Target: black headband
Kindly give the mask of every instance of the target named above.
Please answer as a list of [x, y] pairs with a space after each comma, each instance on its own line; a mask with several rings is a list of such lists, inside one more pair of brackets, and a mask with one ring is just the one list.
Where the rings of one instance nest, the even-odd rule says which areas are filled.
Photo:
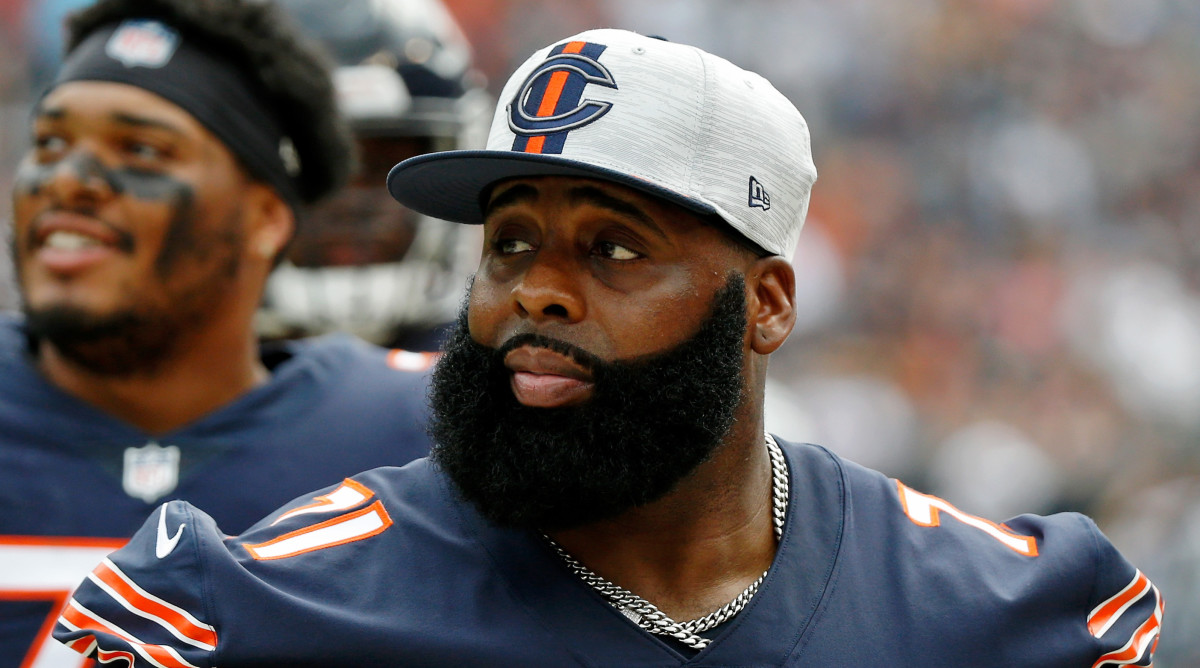
[[301, 167], [295, 148], [266, 101], [233, 63], [184, 40], [176, 30], [156, 20], [132, 19], [94, 31], [69, 54], [49, 90], [65, 82], [86, 80], [124, 83], [155, 93], [185, 110], [223, 142], [240, 161], [252, 177], [271, 185], [286, 202], [296, 209], [301, 201], [296, 180]]

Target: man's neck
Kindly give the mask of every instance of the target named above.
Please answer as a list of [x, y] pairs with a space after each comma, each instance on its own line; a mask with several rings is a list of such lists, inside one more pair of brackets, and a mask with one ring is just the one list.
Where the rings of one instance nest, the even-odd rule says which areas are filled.
[[554, 533], [551, 537], [580, 562], [600, 576], [648, 600], [677, 622], [702, 617], [732, 600], [771, 566], [776, 549], [772, 518], [772, 481], [770, 461], [758, 420], [756, 434], [732, 433], [716, 454], [663, 499], [604, 522]]
[[224, 405], [267, 380], [270, 374], [259, 359], [256, 340], [248, 329], [241, 335], [217, 336], [198, 334], [178, 343], [176, 353], [149, 372], [138, 372], [127, 375], [97, 374], [68, 360], [49, 342], [43, 341], [38, 344], [38, 367], [52, 384], [121, 420], [152, 434], [167, 432], [193, 421]]

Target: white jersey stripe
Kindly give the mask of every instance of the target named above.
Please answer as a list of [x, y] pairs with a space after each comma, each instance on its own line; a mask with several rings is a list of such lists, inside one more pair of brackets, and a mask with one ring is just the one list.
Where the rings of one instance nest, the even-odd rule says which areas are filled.
[[[127, 610], [157, 624], [165, 629], [178, 639], [193, 646], [210, 651], [216, 649], [214, 645], [187, 636], [166, 620], [139, 608], [102, 580], [93, 573], [87, 577], [91, 581]], [[170, 609], [184, 617], [197, 626], [213, 631], [212, 627], [197, 620], [184, 610], [150, 594], [137, 585], [118, 569], [116, 565], [106, 559], [104, 562], [115, 575], [140, 594]]]
[[[1149, 579], [1144, 577], [1139, 570], [1131, 584], [1092, 611], [1088, 618], [1089, 628], [1091, 628], [1096, 617], [1104, 608], [1126, 597], [1119, 607], [1109, 613], [1106, 619], [1096, 628], [1092, 629], [1093, 637], [1101, 638], [1122, 616], [1129, 608], [1141, 600], [1154, 587]], [[1129, 590], [1135, 586], [1141, 588], [1135, 591]]]
[[[143, 658], [157, 668], [199, 668], [181, 657], [174, 649], [168, 646], [145, 643], [124, 629], [71, 599], [68, 603], [68, 607], [74, 610], [80, 615], [98, 626], [109, 630], [114, 635], [126, 643]], [[159, 651], [170, 656], [174, 663], [170, 664], [161, 663], [150, 652]], [[82, 629], [77, 625], [70, 624], [65, 613], [58, 621], [72, 630], [92, 631], [90, 629]]]
[[1156, 640], [1160, 632], [1163, 609], [1163, 601], [1156, 587], [1151, 587], [1157, 602], [1153, 614], [1142, 624], [1138, 628], [1127, 643], [1119, 649], [1104, 655], [1093, 664], [1093, 668], [1102, 668], [1106, 666], [1124, 666], [1136, 663]]
[[[98, 647], [98, 642], [93, 634], [89, 642], [85, 648], [78, 651], [86, 657], [90, 655], [94, 650], [96, 653], [95, 659], [100, 663], [110, 663], [118, 659], [126, 661], [129, 666], [134, 666], [135, 657], [131, 653], [120, 650], [106, 650]], [[64, 617], [58, 620], [58, 624], [74, 632], [82, 631], [92, 633], [90, 629], [84, 629], [73, 623]]]
[[214, 627], [201, 621], [186, 610], [170, 603], [144, 590], [118, 568], [111, 560], [106, 558], [102, 561], [114, 574], [140, 595], [178, 614], [191, 624], [208, 631], [216, 633]]

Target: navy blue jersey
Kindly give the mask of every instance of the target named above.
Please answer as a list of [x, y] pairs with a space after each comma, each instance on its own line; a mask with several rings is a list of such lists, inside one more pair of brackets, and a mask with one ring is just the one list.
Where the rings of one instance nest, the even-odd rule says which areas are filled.
[[19, 319], [0, 317], [0, 668], [78, 666], [82, 660], [73, 652], [57, 662], [47, 657], [64, 649], [47, 636], [60, 607], [75, 584], [108, 552], [124, 543], [164, 499], [186, 499], [203, 508], [226, 530], [239, 531], [298, 495], [370, 468], [408, 462], [428, 452], [428, 438], [424, 430], [427, 357], [377, 348], [345, 335], [283, 344], [262, 353], [272, 373], [268, 382], [187, 426], [153, 437], [57, 389], [35, 369]]
[[697, 654], [642, 631], [569, 571], [540, 535], [492, 526], [453, 493], [448, 480], [425, 460], [361, 474], [311, 497], [298, 499], [237, 537], [223, 535], [212, 518], [184, 502], [171, 502], [150, 518], [129, 545], [108, 558], [76, 591], [54, 634], [76, 650], [119, 665], [187, 667], [290, 666], [589, 666], [593, 667], [740, 666], [938, 666], [1056, 668], [1149, 665], [1162, 614], [1158, 592], [1082, 515], [1021, 516], [1003, 525], [992, 524], [816, 447], [781, 443], [791, 467], [791, 494], [786, 525], [774, 563], [755, 597], [736, 617], [708, 633], [713, 642]]

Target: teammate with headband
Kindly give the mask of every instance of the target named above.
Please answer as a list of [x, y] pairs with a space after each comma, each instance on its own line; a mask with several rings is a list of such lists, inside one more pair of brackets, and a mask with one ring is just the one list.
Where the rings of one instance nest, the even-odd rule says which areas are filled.
[[271, 4], [238, 0], [104, 0], [69, 19], [67, 57], [56, 79], [35, 104], [31, 117], [31, 148], [19, 168], [13, 196], [13, 250], [25, 314], [0, 316], [0, 666], [79, 666], [79, 657], [48, 639], [49, 624], [66, 594], [109, 550], [121, 545], [165, 499], [184, 498], [210, 510], [235, 533], [292, 497], [370, 467], [407, 462], [428, 450], [422, 424], [426, 357], [387, 351], [342, 335], [260, 350], [253, 325], [265, 281], [295, 232], [297, 211], [338, 187], [352, 170], [352, 144], [335, 111], [333, 87], [323, 58]]

